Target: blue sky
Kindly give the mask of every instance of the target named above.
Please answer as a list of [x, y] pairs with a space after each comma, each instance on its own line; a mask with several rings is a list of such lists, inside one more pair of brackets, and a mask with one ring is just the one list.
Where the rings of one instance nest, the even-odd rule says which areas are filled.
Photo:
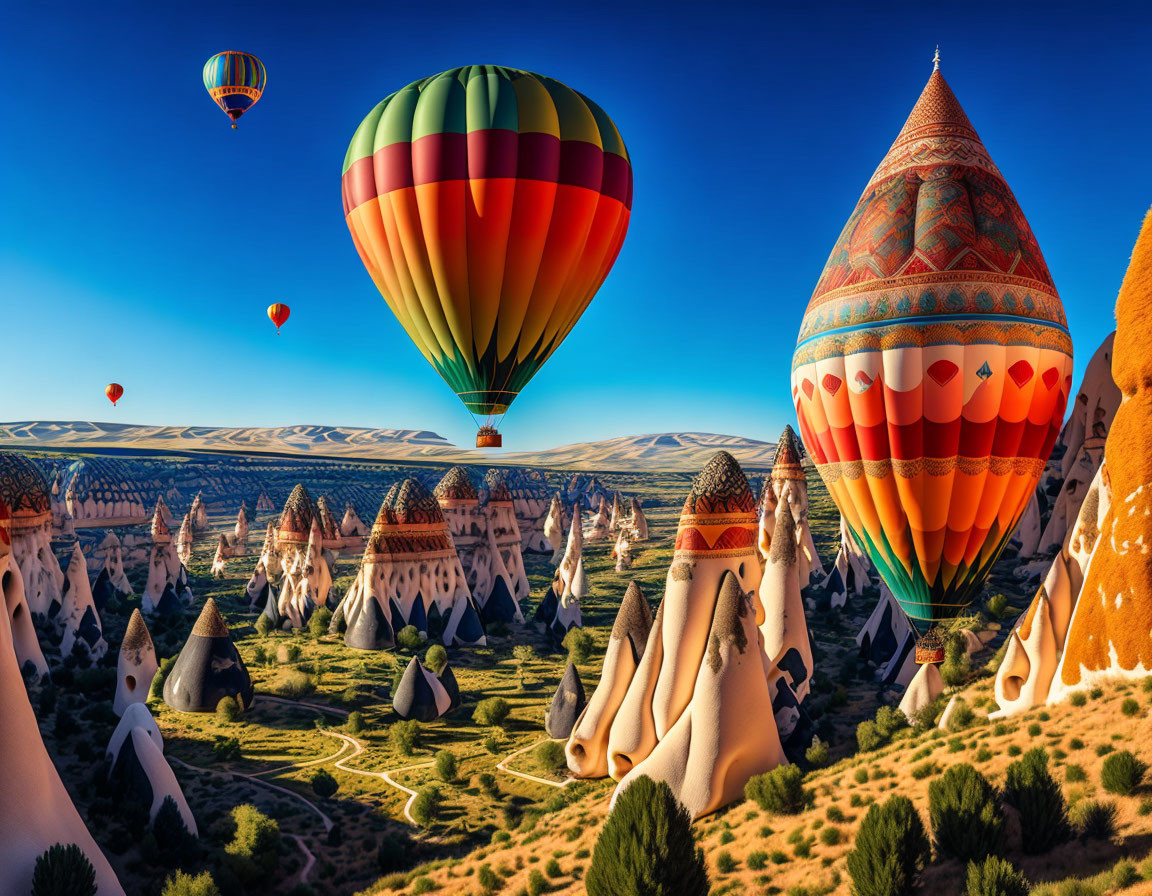
[[[528, 449], [643, 432], [710, 431], [774, 439], [794, 415], [788, 398], [790, 360], [800, 319], [832, 243], [930, 74], [933, 48], [941, 44], [942, 70], [1030, 219], [1065, 303], [1080, 371], [1112, 325], [1112, 307], [1142, 215], [1152, 201], [1152, 88], [1147, 59], [1152, 13], [1145, 4], [964, 3], [963, 8], [917, 3], [747, 5], [470, 3], [10, 3], [0, 37], [8, 84], [0, 99], [6, 132], [0, 146], [0, 324], [7, 381], [0, 389], [0, 419], [87, 419], [169, 424], [270, 425], [314, 423], [429, 429], [466, 445], [475, 430], [468, 414], [407, 339], [360, 264], [342, 217], [339, 174], [347, 144], [360, 120], [386, 94], [414, 80], [459, 65], [490, 62], [547, 73], [595, 99], [617, 123], [633, 157], [635, 188], [631, 229], [615, 268], [578, 326], [517, 401], [503, 427], [506, 446]], [[204, 91], [199, 70], [210, 54], [240, 48], [261, 56], [270, 74], [265, 96], [234, 132]], [[291, 304], [294, 316], [278, 338], [263, 313], [273, 300]], [[108, 405], [101, 390], [112, 379], [127, 389], [118, 409]]]

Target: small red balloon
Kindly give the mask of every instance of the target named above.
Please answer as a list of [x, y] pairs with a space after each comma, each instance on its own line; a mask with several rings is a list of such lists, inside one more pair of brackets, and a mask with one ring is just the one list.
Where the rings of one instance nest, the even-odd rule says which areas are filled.
[[115, 407], [118, 400], [122, 397], [124, 390], [120, 384], [116, 383], [111, 383], [105, 387], [105, 394]]
[[276, 325], [278, 334], [280, 328], [289, 318], [291, 310], [288, 305], [280, 303], [276, 303], [269, 306], [267, 312], [269, 319]]

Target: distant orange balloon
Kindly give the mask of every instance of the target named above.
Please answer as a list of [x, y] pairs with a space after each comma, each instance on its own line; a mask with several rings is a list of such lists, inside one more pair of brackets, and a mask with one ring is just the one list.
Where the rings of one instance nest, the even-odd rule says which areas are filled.
[[288, 305], [280, 303], [276, 303], [269, 306], [267, 312], [269, 319], [276, 325], [278, 335], [280, 327], [289, 319], [291, 311]]
[[105, 394], [115, 407], [118, 400], [122, 397], [124, 390], [120, 384], [116, 383], [111, 383], [105, 387]]

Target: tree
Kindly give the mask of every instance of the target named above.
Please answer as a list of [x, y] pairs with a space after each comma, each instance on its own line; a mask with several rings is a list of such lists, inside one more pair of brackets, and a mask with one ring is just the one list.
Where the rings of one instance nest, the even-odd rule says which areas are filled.
[[600, 833], [585, 880], [588, 896], [708, 896], [709, 885], [702, 851], [694, 842], [689, 812], [679, 803], [666, 783], [640, 776], [620, 794]]
[[349, 714], [347, 725], [348, 732], [353, 735], [358, 735], [364, 732], [365, 727], [363, 714], [359, 711], [354, 711]]
[[802, 811], [807, 801], [808, 795], [803, 786], [803, 773], [796, 765], [782, 765], [762, 774], [753, 776], [745, 786], [745, 797], [757, 803], [761, 809], [777, 814], [791, 815]]
[[238, 702], [234, 696], [224, 696], [217, 704], [215, 713], [217, 720], [223, 723], [234, 723], [241, 717], [241, 710]]
[[473, 719], [477, 724], [489, 726], [502, 726], [510, 713], [510, 706], [505, 698], [491, 697], [478, 702], [473, 714]]
[[535, 659], [536, 655], [534, 650], [531, 645], [525, 644], [518, 644], [513, 649], [513, 654], [517, 667], [520, 684], [521, 689], [525, 687], [525, 672], [527, 664]]
[[857, 832], [854, 849], [847, 856], [847, 866], [853, 896], [907, 896], [915, 892], [918, 876], [930, 858], [930, 846], [922, 820], [908, 798], [894, 795], [881, 805], [873, 804], [869, 809]]
[[418, 719], [395, 722], [389, 730], [389, 739], [393, 747], [404, 756], [412, 755], [419, 746], [421, 735], [421, 728]]
[[32, 896], [95, 896], [97, 891], [94, 867], [78, 845], [57, 843], [37, 858], [33, 875]]
[[333, 612], [326, 607], [320, 607], [313, 612], [308, 623], [309, 631], [313, 638], [319, 638], [327, 634], [330, 624]]
[[448, 662], [447, 652], [444, 646], [437, 644], [432, 644], [426, 652], [424, 663], [425, 667], [435, 674], [439, 675]]
[[277, 864], [281, 837], [277, 821], [267, 816], [251, 804], [241, 804], [232, 810], [231, 816], [235, 825], [235, 831], [232, 839], [225, 848], [226, 853], [233, 858], [232, 867], [244, 882], [250, 883], [273, 872]]
[[593, 636], [582, 628], [572, 628], [564, 638], [562, 644], [568, 651], [569, 661], [578, 666], [589, 662], [594, 644]]
[[411, 806], [411, 814], [418, 824], [425, 826], [431, 826], [440, 816], [443, 799], [438, 787], [434, 785], [428, 785], [419, 791]]
[[1129, 795], [1139, 787], [1148, 766], [1127, 750], [1113, 753], [1105, 759], [1101, 771], [1101, 779], [1104, 789], [1111, 793], [1124, 796]]
[[438, 776], [446, 783], [450, 783], [456, 779], [458, 771], [458, 763], [454, 754], [447, 750], [441, 750], [436, 754], [435, 761]]
[[1024, 854], [1034, 855], [1043, 853], [1070, 838], [1071, 832], [1067, 808], [1060, 784], [1053, 779], [1048, 769], [1048, 755], [1041, 746], [1029, 751], [1019, 760], [1008, 766], [1004, 791], [1005, 802], [1019, 813]]
[[264, 637], [270, 634], [273, 629], [273, 622], [268, 616], [261, 614], [256, 621], [255, 626], [257, 633]]
[[1025, 877], [1010, 862], [991, 855], [982, 863], [970, 862], [967, 868], [966, 887], [966, 896], [1028, 896], [1031, 888]]
[[166, 796], [151, 827], [157, 846], [162, 853], [170, 855], [177, 854], [182, 855], [193, 851], [195, 843], [172, 796]]
[[158, 669], [154, 676], [150, 686], [148, 702], [159, 701], [163, 699], [163, 687], [167, 677], [175, 663], [178, 657], [176, 656], [171, 656], [160, 661]]
[[337, 791], [339, 786], [337, 781], [330, 773], [323, 769], [319, 769], [311, 778], [311, 785], [314, 792], [319, 796], [326, 799], [334, 795]]
[[161, 896], [220, 896], [220, 891], [209, 872], [205, 871], [194, 877], [179, 870], [167, 879]]
[[424, 640], [415, 626], [411, 625], [403, 626], [400, 631], [396, 633], [396, 641], [397, 645], [404, 649], [411, 651], [417, 651], [422, 645]]
[[1004, 826], [1004, 819], [997, 805], [995, 792], [988, 780], [971, 765], [961, 764], [950, 768], [929, 785], [929, 815], [937, 851], [964, 861], [980, 861], [999, 850]]

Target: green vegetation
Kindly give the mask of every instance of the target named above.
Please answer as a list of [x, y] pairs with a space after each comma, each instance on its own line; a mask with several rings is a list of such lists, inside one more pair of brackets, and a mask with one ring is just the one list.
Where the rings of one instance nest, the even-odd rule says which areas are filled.
[[617, 896], [624, 893], [643, 893], [649, 896], [708, 896], [709, 886], [702, 850], [694, 843], [690, 816], [677, 800], [668, 785], [640, 775], [618, 798], [600, 833], [584, 881], [588, 896]]
[[348, 733], [355, 736], [363, 733], [365, 729], [364, 718], [363, 713], [359, 711], [354, 711], [349, 714], [346, 726]]
[[782, 765], [762, 774], [752, 777], [745, 787], [745, 797], [754, 802], [763, 810], [777, 814], [786, 815], [796, 814], [803, 810], [809, 797], [803, 786], [803, 773], [796, 765]]
[[448, 750], [439, 750], [435, 757], [435, 765], [437, 774], [440, 779], [446, 783], [451, 783], [456, 780], [458, 773], [458, 761], [454, 753]]
[[205, 871], [194, 877], [182, 871], [178, 871], [166, 880], [161, 896], [221, 896], [220, 892], [209, 872]]
[[1138, 701], [1134, 698], [1129, 697], [1124, 699], [1121, 705], [1121, 711], [1126, 716], [1133, 717], [1140, 714], [1140, 706]]
[[966, 886], [966, 896], [1028, 896], [1030, 889], [1028, 881], [1011, 863], [995, 856], [990, 856], [982, 862], [970, 862], [967, 867]]
[[309, 620], [308, 625], [309, 632], [313, 638], [319, 638], [327, 634], [331, 621], [332, 615], [332, 611], [325, 607], [320, 607], [314, 611]]
[[536, 758], [542, 767], [551, 771], [557, 771], [566, 767], [566, 758], [563, 743], [553, 740], [547, 740], [539, 745], [535, 751]]
[[96, 896], [97, 890], [95, 876], [95, 869], [77, 844], [58, 844], [52, 846], [36, 860], [33, 876], [31, 896]]
[[954, 857], [964, 861], [981, 860], [999, 850], [1005, 821], [997, 808], [995, 791], [985, 777], [970, 764], [954, 765], [929, 785], [929, 815], [937, 853]]
[[852, 896], [909, 896], [916, 891], [919, 874], [930, 859], [930, 846], [922, 821], [908, 798], [894, 795], [882, 805], [871, 805], [857, 832], [854, 848], [847, 856], [847, 868], [851, 883]]
[[251, 804], [243, 804], [234, 808], [231, 813], [234, 831], [231, 841], [226, 845], [225, 850], [230, 860], [229, 865], [241, 882], [250, 885], [264, 880], [275, 871], [278, 861], [281, 837], [277, 821], [267, 816]]
[[501, 697], [491, 697], [480, 701], [477, 705], [473, 714], [473, 721], [481, 725], [497, 727], [502, 726], [508, 718], [511, 708], [507, 700]]
[[409, 625], [403, 627], [395, 636], [397, 646], [405, 650], [412, 651], [418, 651], [424, 642], [415, 626]]
[[448, 660], [447, 650], [441, 644], [433, 644], [428, 649], [425, 655], [424, 662], [425, 667], [437, 675], [447, 666]]
[[971, 670], [971, 663], [966, 648], [965, 638], [958, 632], [953, 632], [945, 643], [945, 659], [939, 668], [941, 676], [946, 685], [954, 687], [963, 684], [967, 679]]
[[1037, 747], [1027, 752], [1022, 759], [1009, 765], [1004, 788], [1004, 801], [1015, 809], [1020, 817], [1023, 852], [1030, 855], [1045, 853], [1071, 836], [1068, 812], [1061, 788], [1048, 770], [1048, 756], [1043, 748]]
[[1077, 830], [1082, 838], [1108, 841], [1112, 840], [1116, 832], [1118, 812], [1117, 806], [1110, 802], [1086, 801], [1077, 805], [1073, 818]]
[[419, 746], [422, 733], [420, 723], [416, 720], [403, 720], [394, 723], [389, 730], [389, 739], [392, 747], [405, 756], [411, 756]]
[[1112, 753], [1104, 761], [1101, 771], [1101, 782], [1105, 790], [1111, 793], [1123, 796], [1131, 795], [1140, 785], [1148, 766], [1128, 750]]
[[273, 630], [273, 624], [271, 619], [262, 613], [256, 620], [255, 627], [256, 631], [262, 636], [268, 636]]
[[578, 666], [588, 663], [591, 658], [594, 645], [594, 640], [591, 634], [582, 628], [572, 628], [563, 639], [563, 647], [568, 651], [568, 660]]
[[177, 656], [170, 656], [160, 661], [158, 669], [150, 686], [148, 702], [163, 701], [163, 686], [176, 661]]
[[811, 767], [817, 769], [825, 767], [828, 763], [830, 756], [829, 745], [818, 737], [814, 737], [808, 748], [805, 752], [805, 758]]
[[236, 722], [240, 719], [242, 712], [238, 702], [234, 697], [228, 696], [221, 699], [216, 706], [215, 714], [218, 721], [222, 723], [229, 724]]
[[411, 814], [418, 824], [427, 827], [435, 823], [441, 817], [443, 798], [438, 786], [428, 785], [419, 791], [411, 806]]
[[337, 791], [339, 787], [338, 783], [334, 777], [324, 769], [320, 769], [314, 773], [311, 779], [311, 786], [313, 790], [319, 797], [327, 799], [333, 796]]

